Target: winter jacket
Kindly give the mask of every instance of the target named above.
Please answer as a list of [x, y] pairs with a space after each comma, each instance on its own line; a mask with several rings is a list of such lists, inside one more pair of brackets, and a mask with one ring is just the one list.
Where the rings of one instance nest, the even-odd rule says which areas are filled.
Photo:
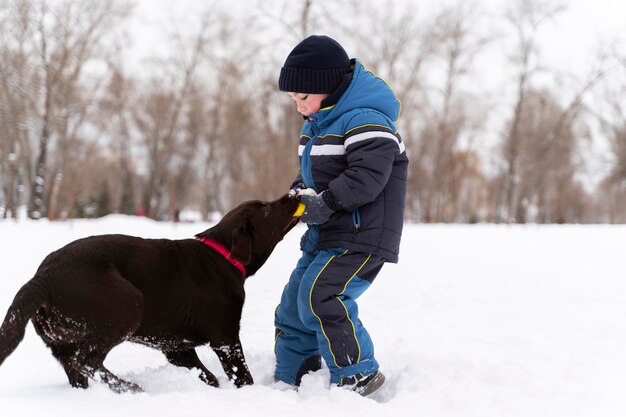
[[301, 179], [306, 186], [320, 192], [327, 190], [331, 193], [335, 211], [327, 222], [318, 226], [310, 226], [303, 242], [303, 250], [307, 250], [334, 247], [379, 255], [389, 262], [397, 262], [403, 223], [403, 215], [405, 204], [408, 160], [402, 140], [396, 129], [394, 122], [399, 116], [400, 104], [387, 84], [368, 70], [357, 60], [352, 60], [354, 70], [346, 90], [335, 104], [309, 116], [310, 120], [305, 121], [301, 131], [299, 151]]

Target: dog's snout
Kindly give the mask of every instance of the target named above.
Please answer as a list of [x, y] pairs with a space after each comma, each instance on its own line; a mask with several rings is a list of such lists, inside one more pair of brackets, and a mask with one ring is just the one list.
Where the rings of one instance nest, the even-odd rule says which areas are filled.
[[289, 193], [287, 193], [277, 200], [275, 202], [277, 207], [282, 208], [280, 209], [284, 208], [295, 211], [298, 206], [299, 202], [299, 200], [296, 196]]

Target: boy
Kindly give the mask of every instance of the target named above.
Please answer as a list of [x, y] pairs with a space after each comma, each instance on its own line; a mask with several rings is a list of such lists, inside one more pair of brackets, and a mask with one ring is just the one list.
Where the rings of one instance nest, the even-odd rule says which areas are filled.
[[370, 286], [385, 262], [397, 262], [403, 222], [408, 162], [404, 146], [394, 124], [399, 115], [400, 104], [387, 84], [369, 71], [356, 59], [350, 59], [341, 45], [327, 36], [310, 36], [295, 47], [286, 60], [279, 77], [279, 89], [289, 94], [305, 121], [301, 131], [299, 153], [301, 169], [291, 191], [299, 196], [306, 209], [300, 219], [309, 226], [301, 242], [302, 255], [285, 288], [275, 315], [276, 335], [276, 363], [275, 379], [298, 387], [304, 373], [320, 369], [322, 357], [330, 371], [332, 384], [349, 388], [365, 396], [377, 390], [384, 383], [384, 377], [375, 358], [372, 340], [358, 318], [357, 298]]

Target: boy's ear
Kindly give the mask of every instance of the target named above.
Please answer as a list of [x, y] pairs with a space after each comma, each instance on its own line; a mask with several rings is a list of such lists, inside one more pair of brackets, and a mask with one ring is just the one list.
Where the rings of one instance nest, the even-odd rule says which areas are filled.
[[245, 225], [233, 230], [232, 238], [231, 253], [232, 257], [233, 257], [245, 265], [249, 264], [251, 260], [252, 244], [251, 238], [247, 232]]

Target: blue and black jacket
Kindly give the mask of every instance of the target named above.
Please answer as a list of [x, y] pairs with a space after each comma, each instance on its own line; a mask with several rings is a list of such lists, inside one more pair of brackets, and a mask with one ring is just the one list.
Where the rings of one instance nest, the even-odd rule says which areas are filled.
[[319, 193], [326, 190], [330, 192], [331, 208], [336, 210], [327, 222], [318, 226], [310, 226], [303, 242], [303, 250], [311, 251], [322, 248], [336, 247], [379, 255], [389, 262], [397, 262], [401, 237], [405, 204], [408, 160], [403, 142], [394, 124], [399, 115], [400, 105], [393, 92], [385, 82], [369, 71], [358, 60], [352, 59], [353, 70], [349, 84], [335, 104], [310, 115], [302, 127], [299, 146], [300, 174], [303, 183]]

